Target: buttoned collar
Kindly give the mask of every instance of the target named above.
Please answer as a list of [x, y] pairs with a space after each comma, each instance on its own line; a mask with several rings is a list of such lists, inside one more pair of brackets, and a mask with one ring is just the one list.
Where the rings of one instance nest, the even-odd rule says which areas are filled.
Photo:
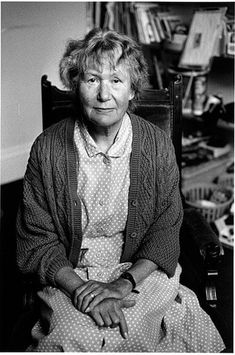
[[[129, 115], [125, 114], [123, 118], [121, 126], [115, 138], [114, 142], [107, 152], [106, 155], [117, 158], [122, 156], [126, 150], [127, 147], [130, 146], [130, 141], [132, 137], [132, 127]], [[77, 130], [77, 133], [80, 137], [86, 152], [89, 157], [93, 157], [99, 154], [104, 154], [99, 148], [89, 133], [85, 125], [79, 122], [76, 122], [75, 130]]]

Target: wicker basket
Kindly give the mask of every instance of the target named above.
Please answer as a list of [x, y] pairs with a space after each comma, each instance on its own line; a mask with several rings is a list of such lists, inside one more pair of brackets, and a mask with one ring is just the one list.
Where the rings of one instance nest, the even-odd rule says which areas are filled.
[[233, 187], [234, 187], [234, 174], [229, 173], [225, 173], [218, 177], [217, 183], [221, 186], [226, 187], [228, 186]]
[[214, 221], [219, 218], [223, 216], [230, 207], [233, 201], [233, 188], [229, 187], [223, 188], [229, 193], [230, 197], [226, 202], [222, 203], [218, 203], [214, 206], [201, 206], [196, 202], [199, 200], [207, 200], [214, 190], [221, 188], [221, 186], [215, 184], [205, 183], [199, 183], [190, 186], [190, 187], [183, 189], [183, 193], [185, 198], [185, 201], [187, 205], [196, 209], [204, 216], [209, 223]]

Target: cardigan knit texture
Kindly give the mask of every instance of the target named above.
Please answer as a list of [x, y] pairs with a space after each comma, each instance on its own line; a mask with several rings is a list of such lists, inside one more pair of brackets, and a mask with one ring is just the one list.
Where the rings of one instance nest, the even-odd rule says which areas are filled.
[[[66, 266], [77, 267], [82, 240], [81, 221], [81, 205], [77, 193], [77, 171], [79, 163], [74, 140], [74, 118], [68, 118], [46, 129], [35, 141], [32, 147], [24, 179], [23, 196], [19, 209], [17, 219], [17, 263], [22, 274], [36, 277], [42, 286], [47, 285], [55, 286], [55, 276], [59, 269]], [[151, 260], [170, 277], [174, 275], [178, 260], [180, 250], [179, 245], [179, 233], [182, 221], [183, 212], [179, 190], [179, 174], [176, 162], [174, 150], [171, 140], [164, 132], [154, 125], [135, 115], [130, 113], [133, 133], [132, 151], [130, 162], [130, 185], [128, 201], [128, 215], [124, 237], [124, 245], [120, 262], [134, 262], [142, 257]]]

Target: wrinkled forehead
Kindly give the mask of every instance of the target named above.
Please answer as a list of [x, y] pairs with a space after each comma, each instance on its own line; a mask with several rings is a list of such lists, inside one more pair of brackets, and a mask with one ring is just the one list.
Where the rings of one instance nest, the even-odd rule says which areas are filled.
[[84, 69], [85, 72], [88, 69], [94, 69], [98, 71], [102, 71], [103, 69], [108, 67], [110, 70], [115, 71], [118, 69], [127, 72], [129, 72], [129, 61], [125, 58], [122, 56], [122, 52], [120, 48], [119, 49], [102, 51], [102, 50], [95, 52], [92, 53], [87, 57]]

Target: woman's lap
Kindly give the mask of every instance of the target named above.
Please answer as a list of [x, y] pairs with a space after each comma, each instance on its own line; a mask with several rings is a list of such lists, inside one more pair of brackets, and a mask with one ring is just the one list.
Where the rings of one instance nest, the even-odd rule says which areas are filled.
[[196, 297], [193, 292], [179, 284], [180, 267], [178, 266], [174, 277], [170, 279], [163, 273], [159, 271], [153, 272], [137, 289], [140, 293], [133, 293], [126, 298], [137, 300], [135, 306], [124, 310], [129, 330], [128, 340], [122, 338], [118, 328], [98, 328], [91, 318], [75, 309], [71, 301], [67, 296], [57, 289], [49, 287], [40, 292], [39, 296], [44, 306], [43, 322], [37, 323], [32, 332], [35, 339], [39, 340], [37, 347], [31, 347], [28, 351], [43, 351], [118, 352], [170, 352], [217, 352], [223, 349], [222, 342], [209, 317], [201, 310]]

